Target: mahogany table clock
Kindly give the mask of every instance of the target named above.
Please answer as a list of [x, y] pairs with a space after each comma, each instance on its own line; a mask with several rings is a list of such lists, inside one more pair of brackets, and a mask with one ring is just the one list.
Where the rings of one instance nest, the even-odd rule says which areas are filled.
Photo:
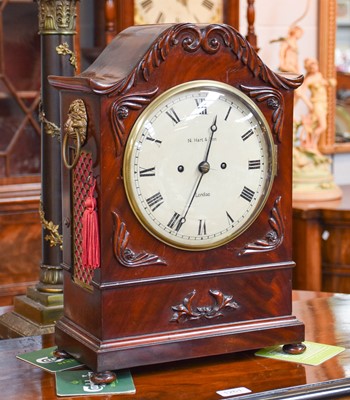
[[120, 33], [85, 72], [75, 77], [50, 77], [51, 84], [60, 89], [63, 131], [63, 199], [64, 317], [56, 324], [56, 340], [58, 347], [86, 364], [98, 374], [108, 370], [248, 350], [282, 343], [289, 352], [303, 352], [304, 325], [292, 315], [292, 278], [291, 191], [293, 91], [302, 84], [302, 77], [289, 77], [275, 74], [261, 60], [248, 43], [236, 30], [226, 25], [169, 24], [131, 27]]

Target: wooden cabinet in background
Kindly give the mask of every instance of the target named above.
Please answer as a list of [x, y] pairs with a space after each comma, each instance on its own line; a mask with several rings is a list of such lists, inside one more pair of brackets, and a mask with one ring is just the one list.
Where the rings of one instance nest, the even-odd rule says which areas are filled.
[[325, 202], [303, 203], [299, 202], [293, 204], [293, 258], [296, 263], [294, 274], [294, 288], [298, 289], [350, 293], [350, 186], [342, 186], [343, 196], [340, 200]]
[[40, 38], [38, 34], [38, 7], [35, 2], [22, 0], [18, 1], [5, 0], [1, 2], [0, 13], [0, 175], [0, 304], [11, 304], [13, 296], [24, 293], [27, 287], [38, 280], [41, 248], [41, 225], [38, 212], [40, 191], [40, 125], [38, 119], [38, 112], [40, 96]]
[[[0, 52], [1, 56], [0, 71], [0, 185], [40, 182], [40, 126], [38, 120], [38, 108], [40, 97], [40, 39], [38, 35], [37, 4], [27, 1], [4, 1], [0, 9]], [[21, 30], [18, 27], [18, 21], [20, 21]]]
[[0, 299], [0, 305], [8, 305], [13, 303], [13, 297], [20, 294], [24, 294], [28, 286], [34, 285], [39, 280], [39, 269], [41, 258], [41, 226], [38, 211], [38, 200], [39, 194], [37, 184], [24, 184], [20, 186], [15, 185], [0, 186]]

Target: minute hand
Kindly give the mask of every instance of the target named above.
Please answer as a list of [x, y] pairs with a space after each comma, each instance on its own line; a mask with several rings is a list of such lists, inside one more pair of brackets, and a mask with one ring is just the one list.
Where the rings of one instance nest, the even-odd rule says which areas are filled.
[[208, 145], [205, 156], [204, 161], [207, 162], [208, 160], [210, 150], [213, 139], [214, 134], [217, 130], [217, 124], [216, 126], [217, 116], [215, 116], [214, 120], [211, 126], [210, 125], [210, 130], [211, 132]]
[[207, 160], [208, 160], [209, 153], [214, 134], [217, 130], [217, 124], [216, 126], [217, 116], [215, 116], [214, 120], [211, 126], [210, 127], [210, 132], [211, 130], [208, 146], [206, 151], [205, 158], [198, 166], [198, 169], [200, 173], [195, 184], [194, 189], [192, 193], [189, 201], [187, 205], [184, 213], [182, 219], [182, 223], [186, 222], [186, 217], [194, 199], [200, 185], [202, 179], [204, 175], [205, 174], [210, 171], [210, 166]]

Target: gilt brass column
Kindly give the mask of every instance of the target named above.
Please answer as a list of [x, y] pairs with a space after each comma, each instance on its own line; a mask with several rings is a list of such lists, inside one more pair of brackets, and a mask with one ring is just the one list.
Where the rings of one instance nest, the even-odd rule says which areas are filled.
[[73, 49], [73, 42], [75, 33], [76, 9], [76, 0], [38, 0], [39, 10], [39, 33], [41, 37], [41, 101], [42, 143], [41, 147], [42, 177], [41, 209], [40, 213], [43, 227], [42, 244], [42, 261], [40, 279], [37, 289], [41, 292], [48, 293], [63, 293], [63, 272], [61, 267], [62, 253], [62, 244], [61, 177], [61, 160], [60, 119], [59, 92], [50, 86], [47, 79], [48, 75], [59, 75], [70, 76], [74, 75], [76, 66], [76, 59]]

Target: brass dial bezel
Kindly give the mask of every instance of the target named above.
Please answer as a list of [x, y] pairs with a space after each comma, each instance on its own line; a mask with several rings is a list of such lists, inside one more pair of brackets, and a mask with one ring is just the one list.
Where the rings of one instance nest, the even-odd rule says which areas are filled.
[[[221, 82], [209, 80], [197, 80], [180, 84], [164, 92], [145, 108], [133, 126], [126, 144], [124, 155], [123, 166], [124, 185], [128, 201], [136, 217], [143, 227], [153, 236], [164, 243], [173, 247], [184, 250], [198, 251], [214, 249], [230, 242], [239, 236], [250, 227], [260, 214], [265, 205], [271, 190], [277, 170], [277, 158], [276, 149], [270, 127], [264, 115], [257, 105], [245, 94], [236, 88]], [[269, 169], [270, 173], [265, 186], [265, 192], [261, 194], [260, 200], [257, 203], [254, 210], [245, 223], [238, 230], [227, 236], [213, 243], [207, 244], [189, 243], [185, 245], [164, 235], [161, 230], [156, 230], [155, 226], [149, 223], [143, 215], [143, 210], [139, 205], [137, 199], [133, 192], [131, 179], [133, 167], [133, 160], [132, 155], [138, 134], [145, 122], [161, 104], [165, 103], [174, 96], [182, 92], [193, 90], [205, 89], [211, 89], [229, 92], [238, 97], [249, 106], [256, 118], [261, 122], [260, 127], [265, 133], [267, 138], [266, 142], [267, 146]]]

